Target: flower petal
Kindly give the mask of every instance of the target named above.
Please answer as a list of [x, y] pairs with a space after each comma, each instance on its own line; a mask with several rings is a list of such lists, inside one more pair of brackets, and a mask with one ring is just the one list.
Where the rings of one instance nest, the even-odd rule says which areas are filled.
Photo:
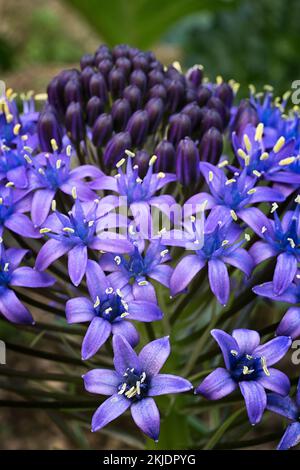
[[264, 226], [267, 230], [269, 235], [272, 236], [274, 233], [272, 225], [270, 220], [266, 217], [264, 213], [255, 207], [250, 207], [252, 208], [248, 208], [237, 211], [239, 216], [257, 235], [262, 236], [262, 230]]
[[279, 336], [288, 336], [295, 339], [300, 336], [300, 307], [290, 307], [287, 311], [283, 317], [277, 328], [276, 333]]
[[168, 357], [170, 353], [170, 344], [169, 337], [168, 336], [161, 338], [153, 341], [144, 346], [139, 355], [139, 360], [142, 368], [146, 373], [147, 376], [153, 376], [157, 374], [163, 366]]
[[222, 353], [226, 367], [227, 368], [229, 369], [230, 367], [232, 355], [231, 351], [235, 351], [239, 353], [239, 347], [237, 341], [232, 336], [225, 332], [221, 330], [217, 329], [212, 329], [211, 334], [218, 344], [222, 352]]
[[170, 289], [173, 296], [182, 291], [183, 291], [192, 280], [205, 265], [205, 261], [201, 259], [196, 255], [187, 255], [179, 262], [174, 270], [170, 280]]
[[237, 248], [237, 249], [233, 251], [230, 255], [231, 256], [224, 256], [223, 259], [224, 262], [229, 264], [237, 268], [247, 275], [247, 277], [249, 277], [254, 267], [254, 263], [252, 258], [246, 250], [242, 248]]
[[117, 372], [121, 375], [125, 374], [127, 368], [133, 368], [140, 371], [140, 362], [138, 357], [136, 353], [125, 338], [119, 335], [114, 335], [113, 338], [114, 363], [115, 368]]
[[157, 321], [162, 319], [163, 315], [161, 310], [157, 304], [153, 302], [143, 301], [139, 301], [135, 300], [130, 302], [128, 306], [129, 320], [135, 320], [144, 322], [148, 322]]
[[279, 296], [274, 293], [273, 286], [273, 282], [267, 282], [260, 285], [253, 287], [252, 291], [258, 295], [272, 299], [279, 302], [279, 301], [283, 302], [292, 303], [290, 304], [298, 303], [297, 288], [293, 283], [290, 287], [288, 287], [287, 289], [284, 293]]
[[249, 252], [252, 257], [254, 261], [255, 265], [257, 265], [266, 260], [274, 256], [276, 256], [277, 252], [272, 246], [267, 243], [263, 241], [259, 241], [255, 243], [254, 243], [252, 247], [250, 248]]
[[169, 287], [170, 283], [171, 276], [173, 272], [173, 268], [171, 266], [167, 265], [163, 265], [161, 264], [152, 269], [148, 272], [148, 276], [162, 284], [167, 287]]
[[79, 298], [74, 298], [67, 301], [66, 306], [66, 316], [68, 323], [72, 324], [73, 323], [78, 323], [91, 321], [95, 315], [95, 311], [92, 302], [88, 299], [84, 297], [77, 297]]
[[49, 213], [51, 206], [52, 201], [55, 195], [56, 190], [48, 189], [41, 189], [34, 192], [32, 201], [31, 212], [31, 217], [34, 225], [39, 226], [44, 223]]
[[148, 393], [149, 396], [155, 396], [169, 394], [186, 392], [192, 390], [193, 386], [189, 381], [181, 377], [173, 375], [167, 374], [158, 374], [151, 379], [150, 387]]
[[99, 299], [105, 295], [105, 291], [110, 285], [107, 278], [99, 264], [95, 261], [89, 260], [87, 261], [86, 276], [87, 285], [91, 299], [95, 302], [98, 295]]
[[40, 271], [44, 270], [55, 261], [62, 256], [68, 252], [73, 245], [63, 243], [59, 241], [54, 239], [50, 239], [44, 244], [38, 254], [36, 259], [35, 268]]
[[89, 392], [92, 393], [104, 395], [112, 395], [118, 391], [118, 385], [121, 383], [122, 379], [115, 371], [106, 369], [94, 369], [83, 375], [85, 389]]
[[245, 353], [247, 354], [251, 354], [256, 347], [260, 344], [260, 336], [256, 331], [247, 329], [235, 329], [232, 333], [233, 338], [237, 341], [239, 348], [241, 354]]
[[280, 361], [286, 354], [290, 347], [292, 342], [291, 338], [285, 336], [281, 336], [271, 340], [264, 344], [257, 347], [253, 352], [253, 356], [263, 357], [265, 358], [267, 366], [271, 366], [276, 363]]
[[135, 327], [129, 321], [123, 320], [122, 321], [116, 322], [112, 324], [112, 334], [115, 335], [122, 335], [128, 342], [132, 347], [135, 347], [139, 342], [139, 334]]
[[45, 287], [52, 286], [55, 282], [55, 278], [46, 273], [38, 271], [29, 267], [24, 266], [14, 270], [10, 281], [10, 285], [16, 286], [27, 287]]
[[203, 395], [206, 398], [212, 400], [218, 400], [226, 396], [232, 392], [237, 388], [237, 384], [232, 378], [230, 374], [226, 369], [222, 368], [217, 368], [203, 380], [201, 384], [195, 389], [195, 393]]
[[286, 253], [281, 253], [278, 257], [274, 273], [273, 284], [274, 293], [277, 295], [281, 295], [290, 285], [292, 283], [297, 271], [297, 261], [296, 257], [290, 254]]
[[292, 447], [296, 446], [300, 441], [300, 423], [298, 422], [294, 422], [288, 426], [277, 448], [279, 450], [287, 450]]
[[267, 399], [265, 391], [262, 385], [261, 385], [255, 381], [250, 381], [248, 382], [244, 381], [239, 383], [239, 386], [243, 396], [244, 396], [245, 402], [250, 423], [254, 425], [258, 423], [261, 419], [264, 411], [266, 407]]
[[94, 414], [92, 420], [92, 431], [95, 432], [99, 430], [122, 414], [129, 408], [131, 404], [130, 400], [126, 399], [123, 395], [114, 394], [109, 398], [101, 404]]
[[95, 317], [91, 322], [83, 340], [82, 347], [82, 359], [86, 360], [95, 355], [96, 353], [107, 340], [111, 333], [111, 324], [107, 321], [99, 317]]
[[38, 229], [34, 228], [34, 226], [31, 220], [24, 214], [18, 213], [14, 213], [10, 218], [6, 220], [5, 225], [7, 228], [16, 233], [27, 238], [41, 238], [41, 235]]
[[273, 412], [292, 420], [296, 420], [298, 416], [298, 409], [296, 405], [292, 399], [288, 396], [282, 396], [275, 393], [271, 393], [267, 395], [267, 409]]
[[290, 388], [290, 382], [287, 376], [282, 372], [278, 370], [273, 368], [269, 368], [270, 377], [264, 374], [257, 381], [265, 388], [280, 395], [285, 396], [289, 394]]
[[68, 254], [68, 270], [70, 278], [72, 282], [75, 286], [79, 285], [86, 271], [87, 261], [88, 260], [87, 253], [87, 247], [84, 245], [77, 245], [70, 250]]
[[212, 259], [208, 261], [208, 269], [209, 283], [212, 291], [218, 300], [221, 305], [225, 306], [228, 301], [230, 293], [230, 282], [228, 273], [227, 268], [224, 262], [218, 259]]
[[5, 290], [1, 292], [0, 299], [0, 311], [4, 316], [6, 318], [10, 321], [14, 323], [27, 324], [33, 324], [34, 322], [32, 317], [28, 309], [22, 304], [13, 291], [9, 289], [5, 289]]
[[160, 416], [159, 411], [155, 402], [152, 398], [146, 398], [132, 404], [131, 409], [132, 418], [138, 427], [149, 437], [155, 441], [158, 441], [160, 429]]
[[152, 302], [153, 303], [157, 303], [157, 300], [154, 286], [150, 282], [146, 281], [146, 283], [140, 284], [136, 282], [133, 283], [132, 288], [132, 292], [134, 299], [142, 301]]

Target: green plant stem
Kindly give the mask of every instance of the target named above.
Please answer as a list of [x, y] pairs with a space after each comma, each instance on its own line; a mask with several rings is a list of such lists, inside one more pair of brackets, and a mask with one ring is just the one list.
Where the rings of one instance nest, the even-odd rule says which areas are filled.
[[218, 442], [229, 428], [234, 421], [241, 416], [241, 414], [245, 412], [244, 406], [231, 415], [217, 430], [209, 440], [205, 446], [204, 445], [204, 450], [209, 450], [214, 448]]
[[11, 369], [1, 365], [0, 370], [0, 376], [13, 377], [21, 378], [31, 380], [46, 381], [61, 382], [78, 384], [82, 384], [82, 378], [79, 376], [54, 373], [49, 373], [20, 371]]

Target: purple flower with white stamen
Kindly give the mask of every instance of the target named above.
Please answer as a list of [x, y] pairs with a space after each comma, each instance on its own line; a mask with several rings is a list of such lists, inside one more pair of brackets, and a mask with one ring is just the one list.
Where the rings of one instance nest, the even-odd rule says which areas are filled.
[[100, 265], [104, 271], [111, 272], [109, 279], [114, 288], [120, 288], [129, 287], [134, 298], [138, 300], [147, 300], [153, 302], [157, 302], [157, 300], [154, 287], [148, 278], [152, 279], [169, 288], [170, 284], [170, 279], [174, 268], [165, 263], [171, 259], [165, 246], [161, 242], [159, 238], [150, 243], [144, 254], [144, 244], [134, 244], [134, 248], [131, 254], [127, 256], [119, 255], [116, 256], [108, 253], [103, 255], [100, 260]]
[[19, 287], [38, 288], [52, 286], [55, 282], [54, 278], [48, 274], [40, 272], [30, 267], [24, 266], [18, 267], [28, 250], [13, 248], [5, 249], [2, 242], [0, 244], [0, 312], [6, 319], [14, 323], [29, 324], [33, 324], [34, 322], [29, 310], [22, 304], [13, 290], [14, 287]]
[[297, 272], [297, 266], [300, 259], [300, 235], [299, 216], [300, 207], [299, 203], [294, 211], [287, 211], [284, 215], [281, 220], [274, 209], [274, 222], [268, 219], [262, 212], [257, 209], [253, 209], [252, 213], [243, 220], [263, 239], [257, 242], [251, 247], [250, 252], [256, 264], [260, 264], [261, 262], [273, 257], [277, 257], [276, 265], [273, 278], [273, 286], [274, 294], [278, 296], [283, 294], [291, 284]]
[[239, 269], [249, 277], [253, 268], [253, 261], [251, 257], [244, 248], [240, 247], [245, 240], [237, 241], [241, 234], [240, 228], [230, 221], [225, 224], [219, 222], [212, 224], [209, 216], [204, 222], [204, 234], [201, 221], [192, 217], [190, 221], [185, 223], [182, 231], [174, 230], [162, 236], [162, 240], [168, 245], [183, 246], [187, 250], [193, 250], [195, 253], [183, 257], [175, 268], [170, 281], [171, 294], [174, 295], [183, 291], [197, 274], [207, 265], [210, 288], [222, 305], [226, 305], [228, 301], [230, 293], [230, 281], [226, 263]]
[[290, 347], [292, 340], [285, 336], [280, 336], [260, 346], [260, 336], [256, 331], [245, 329], [237, 329], [232, 332], [232, 336], [221, 330], [212, 330], [211, 334], [218, 344], [222, 352], [226, 368], [219, 367], [205, 378], [201, 384], [196, 388], [195, 393], [200, 394], [211, 400], [218, 400], [231, 393], [239, 387], [244, 398], [250, 423], [254, 425], [260, 421], [267, 404], [267, 397], [265, 389], [269, 390], [284, 396], [288, 395], [290, 388], [290, 383], [288, 378], [285, 374], [271, 366], [282, 359]]
[[271, 299], [275, 301], [281, 302], [285, 302], [291, 304], [295, 304], [300, 303], [300, 274], [296, 274], [296, 275], [293, 281], [282, 294], [276, 294], [274, 288], [274, 282], [266, 282], [261, 284], [254, 287], [253, 290], [257, 295]]
[[145, 322], [161, 320], [162, 316], [162, 312], [156, 304], [148, 301], [134, 300], [128, 288], [114, 290], [106, 276], [97, 262], [89, 260], [87, 264], [86, 274], [87, 284], [91, 300], [85, 297], [74, 298], [68, 301], [66, 305], [66, 315], [69, 323], [91, 322], [83, 341], [82, 348], [82, 357], [85, 361], [96, 354], [96, 353], [107, 340], [110, 335], [122, 335], [132, 347], [136, 346], [139, 340], [139, 334], [135, 328], [129, 320], [135, 320]]
[[[112, 232], [97, 233], [97, 225], [99, 220], [97, 217], [98, 202], [95, 202], [92, 207], [82, 205], [77, 198], [75, 202], [73, 209], [69, 212], [68, 216], [56, 211], [48, 217], [45, 223], [46, 226], [39, 231], [43, 234], [47, 234], [50, 239], [43, 246], [39, 252], [36, 261], [36, 269], [43, 270], [66, 253], [68, 253], [68, 269], [71, 281], [78, 287], [86, 271], [88, 256], [88, 249], [118, 253], [126, 253], [132, 251], [132, 246], [130, 242], [119, 234]], [[110, 226], [109, 218], [106, 225]]]
[[299, 444], [300, 440], [300, 380], [299, 380], [295, 398], [294, 400], [288, 396], [284, 397], [277, 394], [268, 394], [267, 399], [267, 409], [271, 411], [287, 418], [292, 421], [287, 427], [281, 440], [277, 447], [278, 450], [286, 450]]
[[193, 387], [189, 381], [177, 376], [159, 373], [170, 353], [170, 345], [168, 336], [146, 344], [138, 356], [123, 336], [117, 335], [113, 337], [114, 362], [115, 370], [99, 369], [92, 370], [83, 376], [85, 388], [88, 392], [111, 396], [103, 402], [93, 415], [92, 422], [92, 431], [98, 431], [130, 408], [132, 417], [138, 427], [151, 439], [158, 441], [160, 428], [160, 414], [153, 397], [163, 395], [190, 391]]
[[67, 146], [65, 150], [58, 152], [55, 141], [53, 141], [53, 153], [42, 153], [31, 159], [30, 186], [34, 190], [31, 212], [31, 216], [33, 221], [36, 226], [42, 225], [46, 219], [49, 213], [53, 199], [59, 190], [66, 194], [71, 195], [75, 186], [78, 197], [82, 201], [90, 201], [95, 199], [96, 195], [82, 179], [86, 177], [92, 178], [99, 177], [102, 173], [99, 169], [91, 165], [83, 165], [77, 168], [71, 169], [71, 156], [72, 150], [71, 146]]

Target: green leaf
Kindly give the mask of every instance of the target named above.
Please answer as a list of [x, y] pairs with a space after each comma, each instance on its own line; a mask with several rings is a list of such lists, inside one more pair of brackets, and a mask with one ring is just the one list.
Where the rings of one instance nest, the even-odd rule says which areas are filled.
[[91, 24], [99, 33], [100, 37], [109, 45], [113, 45], [126, 42], [134, 46], [142, 48], [147, 48], [160, 39], [163, 33], [181, 18], [204, 10], [209, 11], [236, 6], [237, 0], [166, 0], [137, 0], [133, 1], [123, 0], [116, 0], [109, 2], [105, 0], [91, 0], [87, 2], [82, 2], [82, 0], [65, 0], [78, 10]]

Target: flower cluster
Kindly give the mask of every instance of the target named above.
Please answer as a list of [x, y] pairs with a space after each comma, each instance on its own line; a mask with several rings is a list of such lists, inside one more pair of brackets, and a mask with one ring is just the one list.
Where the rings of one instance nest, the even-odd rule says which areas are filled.
[[[279, 445], [280, 449], [292, 447], [300, 441], [300, 409], [299, 386], [295, 401], [289, 396], [291, 384], [287, 375], [272, 366], [286, 356], [294, 339], [300, 335], [300, 311], [296, 304], [300, 302], [299, 264], [300, 260], [300, 119], [297, 110], [288, 111], [288, 95], [276, 100], [268, 89], [262, 98], [252, 90], [249, 99], [233, 104], [238, 86], [234, 81], [226, 83], [219, 76], [214, 84], [205, 77], [202, 67], [195, 66], [183, 74], [178, 62], [166, 68], [151, 54], [122, 44], [111, 49], [103, 45], [93, 54], [82, 57], [79, 70], [64, 70], [51, 80], [43, 109], [35, 110], [37, 98], [32, 93], [22, 97], [22, 113], [13, 91], [8, 90], [0, 105], [0, 312], [9, 321], [25, 325], [33, 322], [24, 288], [35, 288], [37, 294], [44, 296], [45, 310], [64, 305], [68, 324], [86, 324], [81, 347], [82, 360], [95, 360], [104, 351], [109, 357], [112, 343], [114, 370], [100, 367], [89, 371], [83, 377], [86, 391], [110, 397], [100, 405], [92, 419], [92, 430], [97, 431], [129, 409], [136, 424], [147, 436], [158, 441], [161, 418], [153, 396], [190, 392], [193, 387], [190, 381], [199, 379], [198, 358], [215, 356], [213, 364], [217, 366], [201, 383], [195, 383], [195, 393], [211, 400], [218, 400], [239, 389], [244, 399], [250, 423], [259, 424], [266, 409], [292, 419]], [[249, 315], [260, 298], [293, 304], [277, 326], [267, 324], [267, 333], [246, 328], [253, 323]], [[174, 347], [173, 370], [187, 377], [160, 372], [170, 353], [172, 343]], [[231, 335], [217, 327], [231, 328], [227, 320], [240, 312], [240, 318]], [[223, 355], [225, 369], [208, 338], [210, 330]], [[204, 352], [192, 344], [182, 351], [180, 345], [187, 343], [189, 338], [199, 340]], [[185, 393], [186, 404], [197, 398]]]

